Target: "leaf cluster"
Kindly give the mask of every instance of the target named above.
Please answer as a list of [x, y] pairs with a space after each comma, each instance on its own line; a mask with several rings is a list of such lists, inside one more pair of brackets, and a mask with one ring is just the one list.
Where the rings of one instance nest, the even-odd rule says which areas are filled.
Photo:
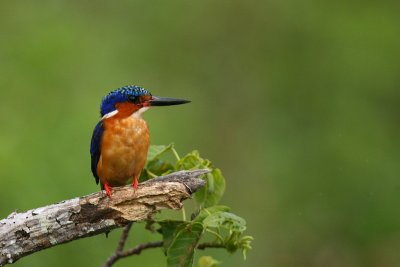
[[[167, 267], [173, 267], [177, 266], [181, 267], [192, 266], [194, 259], [194, 254], [196, 249], [204, 249], [210, 247], [223, 248], [232, 253], [240, 249], [245, 259], [247, 251], [251, 249], [251, 242], [254, 238], [242, 234], [246, 229], [246, 221], [240, 217], [231, 212], [229, 207], [218, 205], [219, 202], [225, 191], [225, 181], [224, 177], [219, 169], [214, 167], [208, 159], [204, 159], [200, 156], [199, 152], [195, 150], [182, 157], [179, 156], [175, 149], [173, 143], [166, 146], [162, 145], [150, 147], [146, 166], [142, 173], [140, 180], [146, 180], [158, 176], [181, 170], [188, 170], [209, 168], [211, 172], [201, 177], [206, 181], [206, 185], [193, 195], [199, 208], [193, 212], [190, 220], [187, 220], [184, 212], [182, 220], [161, 220], [156, 222], [159, 226], [158, 232], [162, 233], [164, 245], [164, 251], [167, 257]], [[209, 267], [216, 266], [220, 262], [208, 256], [204, 256], [199, 259], [198, 267]], [[211, 242], [202, 242], [206, 238]]]

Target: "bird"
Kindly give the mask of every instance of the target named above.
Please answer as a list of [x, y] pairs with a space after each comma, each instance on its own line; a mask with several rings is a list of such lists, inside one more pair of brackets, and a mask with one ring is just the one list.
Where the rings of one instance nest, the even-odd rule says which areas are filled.
[[150, 137], [148, 125], [142, 117], [143, 112], [154, 106], [166, 106], [183, 104], [192, 102], [188, 100], [153, 96], [148, 90], [136, 85], [129, 85], [118, 88], [112, 91], [102, 98], [100, 109], [100, 113], [101, 119], [96, 125], [93, 132], [90, 145], [91, 163], [91, 169], [97, 185], [100, 181], [100, 188], [105, 191], [110, 199], [112, 195], [112, 187], [125, 186], [132, 177], [134, 179], [132, 184], [135, 193], [138, 186], [138, 178], [145, 165], [150, 142]]

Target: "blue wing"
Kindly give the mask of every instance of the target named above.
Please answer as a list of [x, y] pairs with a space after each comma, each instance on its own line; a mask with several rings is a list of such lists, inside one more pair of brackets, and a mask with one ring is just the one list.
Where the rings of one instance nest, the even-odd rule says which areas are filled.
[[91, 169], [94, 177], [95, 177], [97, 185], [99, 182], [99, 178], [97, 172], [97, 165], [100, 158], [101, 152], [101, 141], [104, 130], [103, 125], [103, 121], [100, 121], [96, 126], [93, 132], [90, 149], [91, 159]]

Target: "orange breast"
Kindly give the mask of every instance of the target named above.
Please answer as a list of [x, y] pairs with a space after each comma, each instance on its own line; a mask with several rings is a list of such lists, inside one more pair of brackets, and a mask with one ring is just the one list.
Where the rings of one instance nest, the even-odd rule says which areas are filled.
[[145, 164], [150, 141], [148, 128], [146, 123], [143, 119], [133, 116], [123, 118], [116, 116], [104, 120], [104, 131], [102, 139], [101, 154], [97, 168], [97, 172], [101, 181], [107, 183], [111, 186], [118, 186], [125, 185], [129, 179], [139, 175]]

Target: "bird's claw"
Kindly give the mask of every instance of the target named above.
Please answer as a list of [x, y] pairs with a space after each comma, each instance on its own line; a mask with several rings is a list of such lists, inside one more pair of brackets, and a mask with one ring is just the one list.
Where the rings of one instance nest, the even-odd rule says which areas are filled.
[[104, 184], [104, 188], [108, 197], [111, 198], [112, 194], [112, 190], [110, 186], [106, 183]]
[[132, 185], [134, 189], [134, 192], [136, 192], [138, 185], [138, 180], [137, 176], [134, 176], [133, 182]]

